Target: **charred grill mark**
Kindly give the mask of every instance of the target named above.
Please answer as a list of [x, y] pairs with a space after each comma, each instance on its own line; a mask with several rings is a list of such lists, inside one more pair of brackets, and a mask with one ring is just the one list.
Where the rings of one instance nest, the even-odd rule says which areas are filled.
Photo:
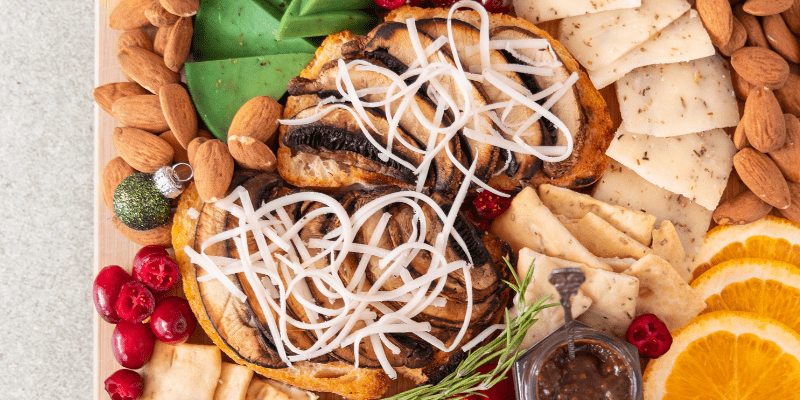
[[[363, 135], [354, 133], [347, 130], [335, 127], [317, 124], [299, 126], [283, 138], [284, 145], [296, 150], [313, 153], [322, 148], [331, 151], [347, 151], [359, 154], [375, 162], [396, 170], [403, 179], [409, 182], [414, 182], [417, 178], [412, 171], [394, 160], [390, 159], [384, 162], [379, 157], [380, 151], [371, 144]], [[408, 161], [404, 156], [395, 154], [399, 158]]]

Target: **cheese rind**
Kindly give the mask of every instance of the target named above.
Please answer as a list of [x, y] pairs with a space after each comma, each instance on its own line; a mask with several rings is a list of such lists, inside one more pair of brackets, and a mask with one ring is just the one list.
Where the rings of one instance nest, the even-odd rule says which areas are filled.
[[[712, 219], [712, 211], [700, 206], [684, 196], [670, 192], [649, 182], [630, 169], [612, 160], [610, 166], [595, 187], [592, 196], [599, 200], [640, 211], [656, 216], [658, 224], [666, 220], [670, 221], [674, 226], [687, 257], [692, 258], [698, 254], [703, 243], [705, 234]], [[686, 266], [682, 266], [687, 270], [678, 272], [683, 276], [690, 272]]]
[[568, 1], [560, 0], [514, 0], [514, 9], [518, 17], [523, 18], [534, 23], [538, 23], [563, 18], [619, 9], [639, 7], [641, 4], [641, 0], [607, 0], [603, 1], [589, 0], [572, 0]]
[[620, 79], [626, 74], [636, 68], [649, 65], [682, 62], [708, 57], [715, 54], [715, 49], [708, 34], [695, 10], [690, 10], [662, 30], [658, 32], [645, 42], [631, 50], [620, 58], [601, 68], [587, 71], [596, 88], [600, 89]]
[[642, 0], [642, 6], [635, 8], [607, 11], [593, 14], [564, 18], [561, 23], [560, 41], [586, 69], [593, 70], [604, 67], [647, 40], [689, 10], [690, 4], [685, 0]]
[[714, 210], [719, 202], [733, 166], [733, 156], [737, 150], [730, 138], [723, 130], [717, 129], [705, 132], [665, 138], [631, 133], [620, 127], [606, 153], [610, 157], [633, 170], [645, 179], [669, 191], [686, 196], [707, 209]]
[[706, 131], [711, 129], [735, 126], [739, 123], [739, 111], [730, 76], [719, 55], [713, 56], [687, 62], [654, 65], [635, 69], [618, 81], [617, 91], [624, 128], [629, 132], [666, 137]]

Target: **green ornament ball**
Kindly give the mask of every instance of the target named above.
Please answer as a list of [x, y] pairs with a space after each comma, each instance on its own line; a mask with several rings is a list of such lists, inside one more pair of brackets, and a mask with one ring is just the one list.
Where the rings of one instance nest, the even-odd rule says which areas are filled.
[[114, 211], [122, 223], [135, 230], [148, 230], [169, 224], [170, 202], [156, 186], [152, 174], [144, 173], [135, 173], [125, 178], [117, 187], [114, 193], [113, 200]]

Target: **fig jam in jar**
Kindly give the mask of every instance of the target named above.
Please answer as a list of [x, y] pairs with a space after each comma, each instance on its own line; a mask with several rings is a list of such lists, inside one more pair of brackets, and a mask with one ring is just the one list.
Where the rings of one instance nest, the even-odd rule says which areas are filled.
[[557, 347], [546, 359], [539, 371], [537, 378], [537, 392], [539, 400], [562, 400], [581, 399], [604, 400], [630, 400], [631, 374], [627, 364], [616, 350], [610, 348], [599, 341], [587, 340], [575, 341], [575, 359], [570, 359], [567, 343]]
[[643, 400], [642, 377], [638, 354], [634, 346], [615, 337], [593, 329], [577, 321], [572, 321], [571, 324], [575, 342], [576, 358], [571, 360], [568, 353], [567, 336], [567, 327], [563, 326], [523, 353], [512, 366], [516, 400]]

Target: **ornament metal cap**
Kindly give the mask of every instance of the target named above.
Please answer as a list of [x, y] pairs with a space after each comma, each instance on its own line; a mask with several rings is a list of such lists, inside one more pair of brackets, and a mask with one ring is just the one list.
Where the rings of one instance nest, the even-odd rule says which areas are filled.
[[[185, 163], [178, 163], [171, 166], [160, 167], [155, 173], [154, 171], [152, 178], [157, 189], [167, 198], [173, 199], [179, 196], [184, 189], [184, 182], [189, 181], [193, 176], [193, 170], [189, 164]], [[189, 175], [185, 178], [180, 177], [176, 170], [180, 166], [186, 166], [189, 170]]]

